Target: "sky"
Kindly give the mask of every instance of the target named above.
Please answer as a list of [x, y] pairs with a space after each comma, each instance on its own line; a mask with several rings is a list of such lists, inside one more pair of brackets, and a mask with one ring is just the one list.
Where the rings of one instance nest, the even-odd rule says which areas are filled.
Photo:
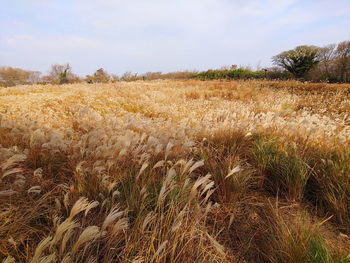
[[127, 71], [142, 73], [153, 71], [168, 72], [182, 70], [203, 70], [235, 64], [254, 68], [271, 66], [271, 57], [285, 50], [291, 49], [299, 45], [315, 45], [320, 46], [350, 40], [350, 0], [164, 0], [6, 0], [2, 0], [0, 7], [0, 66], [9, 66], [41, 71], [46, 74], [52, 64], [63, 64], [69, 62], [74, 72], [80, 75], [90, 74], [102, 67], [110, 73], [121, 74]]

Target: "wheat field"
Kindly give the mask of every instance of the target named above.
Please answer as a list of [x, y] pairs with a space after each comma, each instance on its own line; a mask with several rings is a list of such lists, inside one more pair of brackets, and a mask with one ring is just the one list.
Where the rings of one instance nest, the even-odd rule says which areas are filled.
[[340, 263], [350, 262], [350, 86], [346, 84], [303, 83], [295, 81], [163, 81], [111, 82], [107, 84], [33, 85], [0, 88], [0, 259], [4, 262], [130, 262], [135, 263], [160, 262], [309, 262]]

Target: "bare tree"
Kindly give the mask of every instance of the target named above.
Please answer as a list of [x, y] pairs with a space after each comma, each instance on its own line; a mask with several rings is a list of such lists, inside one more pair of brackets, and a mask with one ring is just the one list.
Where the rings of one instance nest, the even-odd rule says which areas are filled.
[[319, 57], [321, 62], [319, 66], [321, 71], [321, 74], [325, 76], [327, 79], [328, 81], [332, 76], [332, 68], [333, 62], [336, 56], [336, 49], [337, 45], [335, 44], [331, 44], [319, 49]]
[[124, 81], [134, 81], [138, 79], [138, 75], [137, 73], [133, 73], [129, 71], [127, 72], [126, 72], [121, 76], [121, 80]]
[[348, 76], [350, 69], [350, 41], [345, 41], [340, 43], [339, 43], [336, 50], [336, 54], [337, 56], [336, 61], [338, 65], [339, 69], [340, 80], [343, 82], [349, 81], [348, 80]]
[[68, 62], [67, 64], [56, 64], [52, 65], [50, 70], [49, 75], [53, 82], [56, 82], [60, 84], [68, 83], [70, 78], [73, 76], [72, 69]]
[[32, 71], [9, 67], [0, 67], [0, 79], [1, 85], [6, 86], [11, 86], [16, 85], [33, 83], [37, 81], [41, 73], [37, 71]]

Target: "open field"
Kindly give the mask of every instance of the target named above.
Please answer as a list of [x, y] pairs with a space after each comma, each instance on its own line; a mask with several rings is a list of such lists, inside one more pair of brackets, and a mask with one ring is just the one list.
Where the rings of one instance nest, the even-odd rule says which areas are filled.
[[144, 81], [107, 84], [40, 85], [0, 88], [0, 260], [7, 262], [219, 262], [306, 262], [339, 263], [350, 262], [350, 84], [307, 84], [294, 81], [190, 81]]

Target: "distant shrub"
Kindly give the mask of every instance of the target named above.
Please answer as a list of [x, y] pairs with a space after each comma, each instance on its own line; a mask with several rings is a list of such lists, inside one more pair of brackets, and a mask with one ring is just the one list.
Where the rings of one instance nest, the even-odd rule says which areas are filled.
[[37, 71], [30, 71], [17, 68], [7, 67], [0, 67], [0, 86], [5, 87], [12, 86], [16, 85], [29, 84], [33, 83], [37, 81], [41, 73]]
[[[137, 73], [127, 72], [125, 72], [121, 77], [120, 79], [123, 81], [135, 81], [140, 79], [140, 75], [139, 77]], [[141, 78], [142, 80], [142, 77]]]
[[292, 74], [287, 71], [282, 69], [283, 68], [277, 67], [266, 68], [266, 77], [267, 79], [280, 80], [287, 80], [292, 78]]
[[177, 80], [175, 79], [181, 80], [192, 79], [196, 77], [197, 73], [198, 72], [192, 71], [177, 71], [175, 72], [164, 73], [160, 72], [148, 72], [144, 74], [141, 76], [143, 80], [153, 80], [168, 79]]
[[162, 78], [165, 79], [183, 79], [181, 80], [188, 79], [192, 79], [196, 77], [197, 73], [198, 72], [192, 71], [175, 71], [177, 72], [173, 72], [162, 74]]
[[248, 69], [242, 68], [235, 68], [233, 69], [225, 69], [209, 70], [201, 72], [196, 75], [196, 78], [203, 80], [226, 79], [263, 79], [265, 76], [265, 72], [261, 70], [257, 71], [252, 71]]
[[110, 81], [111, 80], [111, 76], [102, 68], [100, 68], [92, 75], [87, 75], [85, 80], [89, 83], [105, 83]]
[[48, 75], [42, 77], [39, 81], [42, 83], [65, 84], [68, 83], [75, 83], [80, 82], [80, 80], [79, 76], [78, 76], [72, 72], [72, 69], [69, 63], [65, 63], [67, 64], [56, 64], [52, 65]]

